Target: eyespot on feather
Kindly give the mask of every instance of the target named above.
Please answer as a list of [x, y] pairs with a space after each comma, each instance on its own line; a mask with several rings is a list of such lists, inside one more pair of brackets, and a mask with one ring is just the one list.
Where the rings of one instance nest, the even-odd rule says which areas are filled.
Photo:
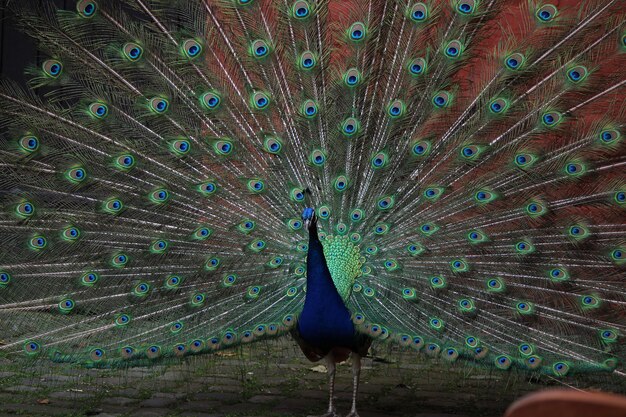
[[96, 14], [98, 7], [96, 2], [92, 0], [79, 0], [76, 4], [76, 9], [79, 15], [83, 18], [92, 18]]
[[348, 36], [349, 40], [355, 43], [359, 43], [364, 41], [367, 36], [367, 27], [363, 23], [359, 22], [354, 22], [348, 30]]
[[44, 61], [42, 65], [42, 69], [45, 75], [51, 78], [56, 78], [60, 76], [63, 70], [63, 66], [61, 62], [55, 59], [51, 59]]
[[429, 10], [425, 3], [418, 2], [407, 8], [406, 15], [415, 23], [422, 23], [428, 20], [429, 14]]
[[122, 53], [127, 60], [131, 62], [135, 62], [142, 58], [143, 52], [143, 48], [138, 44], [133, 42], [129, 42], [124, 45], [122, 49]]

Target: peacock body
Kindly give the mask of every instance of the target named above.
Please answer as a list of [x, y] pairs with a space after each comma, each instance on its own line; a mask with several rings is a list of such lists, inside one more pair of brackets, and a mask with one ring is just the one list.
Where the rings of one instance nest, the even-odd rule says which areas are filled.
[[502, 369], [517, 368], [564, 378], [592, 370], [622, 375], [626, 326], [626, 157], [624, 138], [626, 39], [623, 0], [562, 1], [547, 3], [484, 0], [404, 1], [137, 0], [125, 2], [79, 0], [73, 10], [55, 10], [49, 5], [15, 4], [23, 29], [35, 38], [47, 59], [26, 71], [33, 77], [28, 92], [5, 80], [0, 91], [0, 124], [6, 131], [0, 139], [0, 326], [2, 355], [106, 367], [148, 365], [292, 333], [310, 360], [331, 356], [330, 365], [351, 353], [363, 356], [371, 342], [392, 343], [452, 362], [461, 360]]

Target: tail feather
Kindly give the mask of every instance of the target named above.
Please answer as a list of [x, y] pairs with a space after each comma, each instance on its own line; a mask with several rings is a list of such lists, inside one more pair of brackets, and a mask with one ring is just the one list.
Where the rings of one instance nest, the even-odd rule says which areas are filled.
[[[512, 366], [562, 376], [580, 371], [614, 371], [625, 348], [619, 336], [626, 331], [626, 294], [623, 283], [625, 177], [623, 76], [618, 69], [624, 66], [623, 12], [618, 1], [561, 2], [559, 6], [531, 2], [455, 1], [447, 3], [403, 1], [336, 2], [247, 0], [178, 2], [137, 0], [128, 3], [80, 1], [72, 11], [17, 5], [23, 26], [48, 57], [39, 68], [29, 68], [31, 92], [4, 80], [0, 87], [0, 125], [9, 129], [0, 140], [0, 209], [0, 327], [8, 336], [0, 350], [98, 366], [127, 366], [220, 349], [286, 333], [294, 326], [305, 296], [307, 237], [300, 214], [304, 207], [316, 207], [327, 261], [363, 264], [347, 302], [359, 332], [451, 360], [462, 358], [506, 369]], [[348, 236], [345, 254], [325, 237]], [[352, 259], [355, 246], [363, 259]]]

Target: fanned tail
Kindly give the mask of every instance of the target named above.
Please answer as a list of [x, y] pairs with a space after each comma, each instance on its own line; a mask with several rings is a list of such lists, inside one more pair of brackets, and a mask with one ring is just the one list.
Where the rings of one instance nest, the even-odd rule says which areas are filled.
[[127, 366], [211, 351], [286, 333], [294, 326], [305, 296], [307, 237], [300, 214], [305, 206], [316, 208], [326, 261], [360, 332], [453, 361], [460, 358], [503, 369], [515, 367], [563, 376], [583, 371], [614, 371], [623, 357], [626, 308], [624, 277], [626, 185], [624, 143], [624, 13], [621, 1], [540, 3], [455, 0], [450, 2], [378, 1], [363, 2], [238, 0], [98, 2], [82, 0], [70, 11], [20, 5], [22, 24], [48, 56], [40, 68], [30, 68], [33, 92], [25, 92], [6, 81], [0, 90], [0, 125], [9, 129], [0, 142], [1, 189], [0, 328], [7, 337], [0, 351], [98, 366]]

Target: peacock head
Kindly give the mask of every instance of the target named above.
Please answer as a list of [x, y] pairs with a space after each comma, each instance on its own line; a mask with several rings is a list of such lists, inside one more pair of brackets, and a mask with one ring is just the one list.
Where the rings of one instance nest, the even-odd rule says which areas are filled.
[[305, 227], [309, 230], [317, 225], [317, 218], [314, 209], [310, 207], [306, 207], [303, 211], [301, 216], [304, 222]]

